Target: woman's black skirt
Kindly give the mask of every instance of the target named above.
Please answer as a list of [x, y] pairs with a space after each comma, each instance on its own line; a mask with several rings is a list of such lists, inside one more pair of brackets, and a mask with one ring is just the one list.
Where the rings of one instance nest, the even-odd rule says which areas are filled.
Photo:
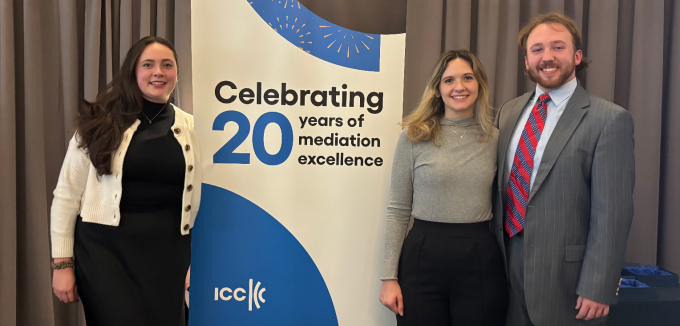
[[79, 296], [83, 303], [88, 326], [118, 325], [163, 325], [184, 326], [184, 280], [190, 264], [191, 235], [182, 236], [179, 230], [181, 215], [179, 206], [150, 212], [133, 212], [121, 213], [121, 224], [117, 227], [85, 222], [79, 216], [76, 224], [74, 252], [76, 263], [76, 285]]

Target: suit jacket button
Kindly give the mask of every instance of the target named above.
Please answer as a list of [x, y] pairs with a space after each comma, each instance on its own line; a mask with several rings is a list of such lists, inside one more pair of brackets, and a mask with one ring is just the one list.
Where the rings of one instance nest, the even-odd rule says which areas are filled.
[[193, 187], [191, 184], [187, 186], [187, 191], [192, 191]]
[[502, 225], [498, 225], [498, 230], [501, 231], [503, 230], [503, 226]]
[[181, 129], [177, 127], [178, 128], [174, 128], [174, 130], [173, 130], [175, 134], [180, 135], [181, 133]]
[[194, 168], [193, 165], [190, 164], [188, 167], [188, 171], [191, 172], [193, 169]]
[[189, 147], [191, 146], [187, 144], [185, 147], [185, 151], [189, 151], [191, 148]]
[[188, 231], [190, 227], [189, 224], [185, 224], [183, 228], [185, 231]]
[[185, 211], [188, 212], [191, 210], [191, 205], [187, 205], [185, 208]]

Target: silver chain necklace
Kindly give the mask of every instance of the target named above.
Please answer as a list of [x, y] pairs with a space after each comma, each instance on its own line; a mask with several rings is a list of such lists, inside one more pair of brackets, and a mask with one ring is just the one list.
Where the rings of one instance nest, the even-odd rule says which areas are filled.
[[452, 127], [448, 125], [445, 126], [447, 127], [452, 131], [458, 136], [461, 138], [462, 138], [469, 132], [470, 128], [469, 125], [466, 131], [461, 135], [457, 132]]
[[149, 118], [144, 112], [143, 110], [142, 113], [149, 123], [150, 125], [154, 119], [164, 110], [168, 103], [169, 102], [166, 102], [162, 109], [158, 111], [158, 112], [153, 118]]

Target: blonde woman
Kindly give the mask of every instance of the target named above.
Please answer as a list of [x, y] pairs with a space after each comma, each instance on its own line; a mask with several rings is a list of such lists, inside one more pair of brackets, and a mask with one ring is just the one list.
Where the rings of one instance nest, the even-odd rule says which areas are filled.
[[[386, 219], [384, 268], [380, 301], [396, 314], [398, 326], [421, 325], [435, 326], [444, 325], [502, 325], [505, 321], [507, 305], [507, 285], [502, 254], [490, 231], [488, 222], [492, 217], [492, 185], [495, 178], [498, 131], [492, 125], [493, 118], [488, 101], [489, 84], [481, 63], [470, 51], [460, 50], [443, 53], [428, 82], [419, 106], [402, 122], [403, 130], [398, 141], [393, 164], [390, 199]], [[410, 216], [414, 217], [413, 227], [405, 239]]]

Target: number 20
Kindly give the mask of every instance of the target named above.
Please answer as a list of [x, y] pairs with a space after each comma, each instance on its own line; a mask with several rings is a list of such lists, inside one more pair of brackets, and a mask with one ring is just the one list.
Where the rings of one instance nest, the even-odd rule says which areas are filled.
[[[258, 118], [253, 129], [253, 135], [252, 139], [254, 152], [259, 160], [266, 165], [278, 165], [286, 161], [291, 154], [293, 141], [293, 134], [292, 127], [289, 120], [283, 115], [277, 112], [268, 112]], [[232, 138], [213, 155], [213, 163], [218, 164], [250, 164], [250, 153], [233, 153], [248, 136], [250, 129], [250, 123], [247, 117], [241, 111], [224, 111], [215, 118], [212, 129], [215, 130], [224, 130], [225, 125], [229, 122], [236, 122], [238, 126], [238, 131]], [[274, 123], [278, 125], [281, 131], [281, 145], [277, 154], [270, 154], [266, 151], [264, 143], [264, 133], [266, 128], [270, 123]]]

